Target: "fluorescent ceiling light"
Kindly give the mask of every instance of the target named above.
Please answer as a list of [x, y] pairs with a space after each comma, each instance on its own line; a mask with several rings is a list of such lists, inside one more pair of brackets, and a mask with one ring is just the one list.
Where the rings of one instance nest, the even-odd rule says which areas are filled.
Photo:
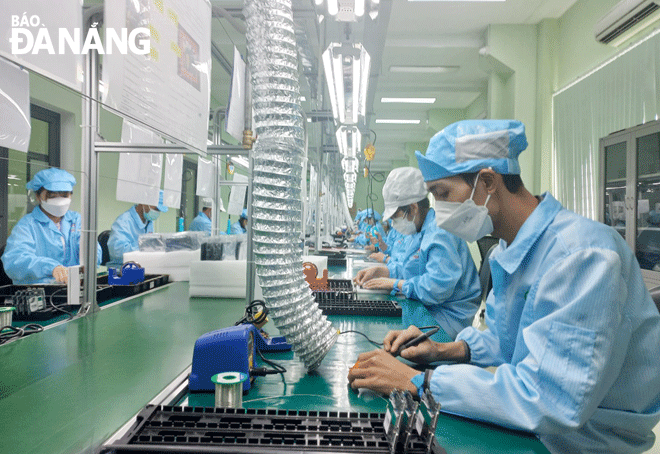
[[418, 124], [422, 121], [421, 120], [401, 119], [376, 119], [375, 122], [377, 124]]
[[396, 98], [385, 97], [381, 98], [381, 103], [410, 103], [431, 104], [436, 101], [436, 98]]
[[458, 66], [390, 66], [390, 72], [397, 73], [447, 73], [457, 71], [461, 68]]
[[366, 110], [366, 103], [370, 65], [370, 56], [360, 44], [351, 45], [347, 44], [331, 43], [322, 55], [324, 70], [328, 87], [330, 104], [332, 108], [333, 116], [338, 124], [357, 124], [360, 116], [365, 116]]

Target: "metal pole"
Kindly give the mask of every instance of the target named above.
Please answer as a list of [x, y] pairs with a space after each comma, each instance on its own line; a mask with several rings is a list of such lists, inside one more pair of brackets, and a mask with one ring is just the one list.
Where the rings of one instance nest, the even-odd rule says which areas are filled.
[[318, 153], [318, 162], [316, 191], [316, 203], [317, 201], [316, 210], [316, 232], [315, 247], [318, 252], [322, 249], [321, 238], [321, 194], [322, 186], [323, 164], [323, 153]]
[[[79, 314], [84, 315], [89, 312], [99, 312], [96, 296], [97, 233], [97, 195], [98, 171], [97, 156], [95, 150], [95, 140], [97, 132], [98, 108], [98, 55], [96, 50], [90, 49], [85, 58], [86, 69], [83, 102], [83, 119], [81, 164], [82, 176], [81, 180], [83, 217], [82, 221], [81, 244], [80, 248], [81, 262], [84, 266], [83, 299]], [[100, 22], [97, 16], [91, 16], [88, 24], [95, 19]]]
[[[246, 288], [246, 305], [254, 300], [256, 281], [256, 268], [254, 258], [253, 231], [251, 227], [252, 221], [252, 212], [253, 196], [252, 198], [254, 160], [252, 144], [250, 142], [248, 159], [249, 161], [247, 194], [248, 192], [248, 206], [247, 239]], [[245, 74], [245, 99], [244, 122], [244, 130], [251, 131], [252, 127], [252, 105], [250, 72], [248, 64], [246, 65]]]

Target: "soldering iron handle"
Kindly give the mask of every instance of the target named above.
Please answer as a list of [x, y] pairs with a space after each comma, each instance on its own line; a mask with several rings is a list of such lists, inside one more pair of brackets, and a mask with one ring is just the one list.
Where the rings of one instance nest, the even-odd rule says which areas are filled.
[[439, 331], [439, 327], [435, 327], [430, 330], [411, 340], [402, 345], [399, 349], [394, 356], [399, 356], [403, 350], [417, 345], [427, 339], [434, 334]]

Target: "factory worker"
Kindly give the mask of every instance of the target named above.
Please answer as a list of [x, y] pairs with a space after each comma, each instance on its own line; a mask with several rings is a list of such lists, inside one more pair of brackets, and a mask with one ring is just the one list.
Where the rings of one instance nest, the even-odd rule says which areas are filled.
[[374, 214], [379, 214], [372, 209], [367, 215], [363, 222], [364, 222], [361, 234], [360, 232], [355, 238], [351, 240], [357, 245], [364, 246], [370, 245], [376, 242], [376, 233], [383, 235], [384, 231], [379, 223], [376, 222], [376, 218]]
[[[379, 252], [376, 252], [369, 255], [369, 259], [382, 263], [388, 263], [389, 260], [402, 260], [401, 256], [405, 253], [408, 241], [413, 237], [410, 235], [403, 235], [391, 226], [391, 217], [388, 220], [383, 222], [382, 225], [385, 235], [376, 234], [376, 242]], [[371, 246], [373, 249], [375, 251], [375, 246]], [[364, 249], [371, 249], [368, 247]]]
[[[35, 192], [38, 205], [31, 212], [20, 219], [13, 229], [8, 239], [2, 260], [5, 271], [14, 284], [26, 284], [58, 282], [67, 283], [67, 267], [81, 264], [79, 258], [81, 219], [80, 214], [69, 210], [73, 188], [76, 183], [75, 178], [66, 171], [56, 168], [50, 168], [39, 171], [26, 186], [28, 190]], [[101, 250], [97, 242], [97, 256], [100, 264]]]
[[247, 229], [248, 215], [247, 210], [248, 209], [244, 208], [241, 213], [238, 221], [231, 225], [230, 234], [242, 234], [247, 233]]
[[[202, 201], [202, 211], [194, 218], [189, 227], [189, 231], [203, 231], [207, 232], [211, 235], [212, 223], [211, 219], [212, 213], [212, 207], [213, 203], [212, 199], [208, 198], [204, 198]], [[224, 213], [225, 210], [222, 201], [222, 199], [219, 199], [220, 203], [219, 210]], [[227, 234], [224, 232], [219, 232], [219, 234]]]
[[108, 247], [110, 258], [107, 266], [120, 266], [123, 262], [123, 254], [127, 252], [135, 251], [139, 249], [138, 237], [143, 234], [148, 233], [153, 233], [154, 230], [153, 223], [161, 214], [168, 211], [168, 207], [163, 202], [163, 191], [161, 190], [159, 196], [159, 201], [157, 206], [152, 206], [144, 204], [139, 204], [135, 205], [121, 215], [113, 222], [108, 240]]
[[358, 271], [354, 283], [368, 289], [385, 289], [403, 293], [409, 301], [402, 302], [402, 326], [414, 325], [418, 326], [437, 325], [442, 329], [432, 338], [441, 341], [451, 341], [465, 326], [470, 326], [480, 303], [481, 291], [478, 273], [466, 242], [458, 237], [436, 226], [435, 213], [430, 205], [424, 179], [419, 169], [411, 167], [401, 167], [391, 171], [383, 187], [383, 197], [385, 206], [384, 219], [392, 218], [393, 227], [403, 235], [411, 237], [401, 260], [392, 260], [385, 266], [380, 265]]
[[[621, 236], [609, 226], [584, 218], [564, 208], [549, 192], [535, 198], [521, 183], [518, 155], [527, 145], [523, 123], [511, 120], [473, 120], [454, 123], [432, 137], [425, 157], [417, 152], [418, 163], [436, 203], [436, 223], [471, 242], [490, 233], [501, 240], [489, 259], [494, 286], [487, 299], [485, 332], [468, 327], [459, 334], [455, 342], [443, 344], [427, 341], [403, 351], [401, 357], [424, 365], [443, 359], [463, 364], [440, 365], [425, 374], [398, 361], [388, 353], [421, 332], [414, 327], [388, 333], [384, 341], [384, 349], [360, 355], [360, 368], [348, 372], [353, 388], [365, 387], [388, 393], [395, 387], [417, 393], [429, 388], [444, 410], [494, 424], [534, 432], [552, 453], [640, 453], [652, 447], [654, 440], [653, 428], [660, 419], [660, 316], [645, 286], [637, 260]], [[498, 366], [493, 374], [483, 366]]]

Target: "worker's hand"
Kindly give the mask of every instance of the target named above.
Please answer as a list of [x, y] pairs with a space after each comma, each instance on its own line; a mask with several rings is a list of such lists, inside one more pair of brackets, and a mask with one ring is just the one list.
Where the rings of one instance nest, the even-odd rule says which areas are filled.
[[369, 255], [368, 258], [370, 259], [381, 263], [385, 263], [385, 254], [381, 252], [376, 252], [374, 253]]
[[387, 267], [379, 266], [376, 266], [361, 270], [357, 274], [354, 279], [354, 283], [359, 286], [362, 286], [366, 282], [372, 279], [379, 277], [389, 277], [389, 270]]
[[375, 246], [373, 245], [368, 245], [363, 248], [367, 251], [374, 252], [375, 250]]
[[54, 278], [57, 282], [66, 284], [68, 281], [68, 269], [61, 265], [57, 265], [53, 270], [53, 274], [52, 272]]
[[[399, 353], [401, 357], [419, 364], [427, 364], [442, 359], [438, 357], [438, 343], [427, 339], [416, 346], [407, 348]], [[393, 355], [397, 353], [403, 344], [423, 334], [424, 333], [415, 326], [411, 325], [405, 330], [390, 331], [383, 340], [383, 350]]]
[[383, 350], [379, 349], [359, 355], [358, 360], [354, 366], [349, 370], [348, 379], [352, 389], [365, 388], [388, 395], [395, 389], [402, 390], [409, 390], [414, 396], [417, 392], [417, 387], [409, 380], [420, 372], [404, 364]]
[[362, 287], [366, 289], [370, 289], [374, 290], [378, 289], [389, 290], [393, 290], [396, 283], [398, 279], [387, 278], [382, 277], [378, 278], [374, 278], [364, 283]]

